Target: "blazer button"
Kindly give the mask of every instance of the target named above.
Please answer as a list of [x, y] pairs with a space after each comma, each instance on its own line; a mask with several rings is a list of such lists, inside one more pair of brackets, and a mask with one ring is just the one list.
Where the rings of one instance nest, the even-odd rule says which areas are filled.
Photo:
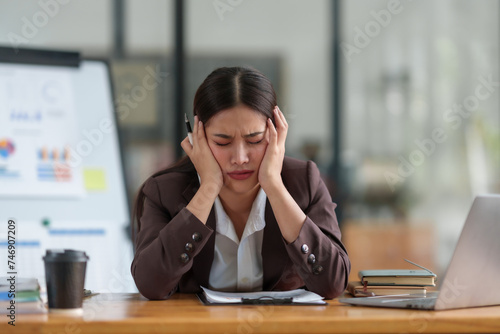
[[323, 272], [324, 268], [320, 265], [314, 265], [312, 269], [314, 274], [317, 275], [321, 274]]
[[200, 233], [196, 232], [195, 231], [192, 235], [192, 240], [196, 242], [198, 242], [202, 240], [202, 237]]
[[307, 244], [303, 244], [301, 247], [301, 249], [302, 253], [307, 254], [309, 252], [309, 248]]
[[186, 243], [185, 246], [185, 250], [188, 252], [192, 252], [194, 248], [192, 243]]
[[180, 260], [182, 263], [186, 263], [188, 262], [190, 258], [188, 254], [186, 253], [182, 253], [180, 256]]
[[308, 257], [308, 260], [307, 260], [309, 264], [314, 264], [316, 262], [316, 258], [314, 254], [310, 254]]

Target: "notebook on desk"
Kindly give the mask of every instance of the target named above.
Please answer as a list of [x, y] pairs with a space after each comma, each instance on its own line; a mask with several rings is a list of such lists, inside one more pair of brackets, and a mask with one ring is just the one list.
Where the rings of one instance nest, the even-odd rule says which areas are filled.
[[[432, 310], [439, 310], [496, 305], [500, 305], [500, 289], [496, 288], [500, 274], [500, 243], [498, 239], [500, 235], [500, 195], [485, 195], [476, 197], [470, 210], [446, 273], [440, 284], [439, 293], [422, 298], [390, 297], [342, 298], [340, 302], [355, 305], [400, 308], [408, 308]], [[494, 287], [488, 290], [483, 287]]]

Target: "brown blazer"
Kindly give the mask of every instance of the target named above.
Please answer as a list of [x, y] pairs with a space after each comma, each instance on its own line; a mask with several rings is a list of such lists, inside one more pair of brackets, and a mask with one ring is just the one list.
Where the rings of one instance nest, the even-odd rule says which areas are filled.
[[[206, 226], [185, 208], [198, 189], [199, 183], [195, 173], [170, 172], [147, 180], [143, 189], [146, 198], [141, 219], [141, 227], [136, 239], [136, 252], [131, 267], [132, 275], [141, 294], [150, 299], [166, 299], [176, 292], [194, 293], [200, 291], [200, 286], [208, 287], [210, 271], [214, 255], [216, 223], [213, 207]], [[334, 210], [337, 204], [333, 203], [316, 165], [312, 161], [307, 162], [285, 157], [282, 172], [282, 178], [285, 186], [307, 217], [298, 238], [288, 245], [282, 237], [271, 207], [268, 200], [265, 211], [265, 225], [262, 250], [263, 266], [263, 290], [289, 290], [304, 287], [327, 298], [333, 298], [341, 294], [347, 286], [350, 269], [350, 262], [345, 248], [341, 242], [341, 236]]]

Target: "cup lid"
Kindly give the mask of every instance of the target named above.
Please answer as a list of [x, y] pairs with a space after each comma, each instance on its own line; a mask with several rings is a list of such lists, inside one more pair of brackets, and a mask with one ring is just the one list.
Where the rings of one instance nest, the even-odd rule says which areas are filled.
[[44, 261], [55, 262], [86, 262], [89, 258], [84, 251], [73, 250], [69, 249], [48, 249], [43, 259]]

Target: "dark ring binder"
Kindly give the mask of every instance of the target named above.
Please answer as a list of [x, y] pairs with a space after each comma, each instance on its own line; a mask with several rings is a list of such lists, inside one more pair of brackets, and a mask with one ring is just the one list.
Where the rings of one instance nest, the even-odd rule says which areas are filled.
[[259, 304], [259, 305], [263, 304], [267, 305], [270, 304], [275, 305], [279, 305], [292, 304], [293, 302], [293, 298], [275, 298], [268, 296], [261, 296], [263, 297], [253, 299], [251, 298], [242, 298], [242, 304], [253, 304], [251, 305]]

